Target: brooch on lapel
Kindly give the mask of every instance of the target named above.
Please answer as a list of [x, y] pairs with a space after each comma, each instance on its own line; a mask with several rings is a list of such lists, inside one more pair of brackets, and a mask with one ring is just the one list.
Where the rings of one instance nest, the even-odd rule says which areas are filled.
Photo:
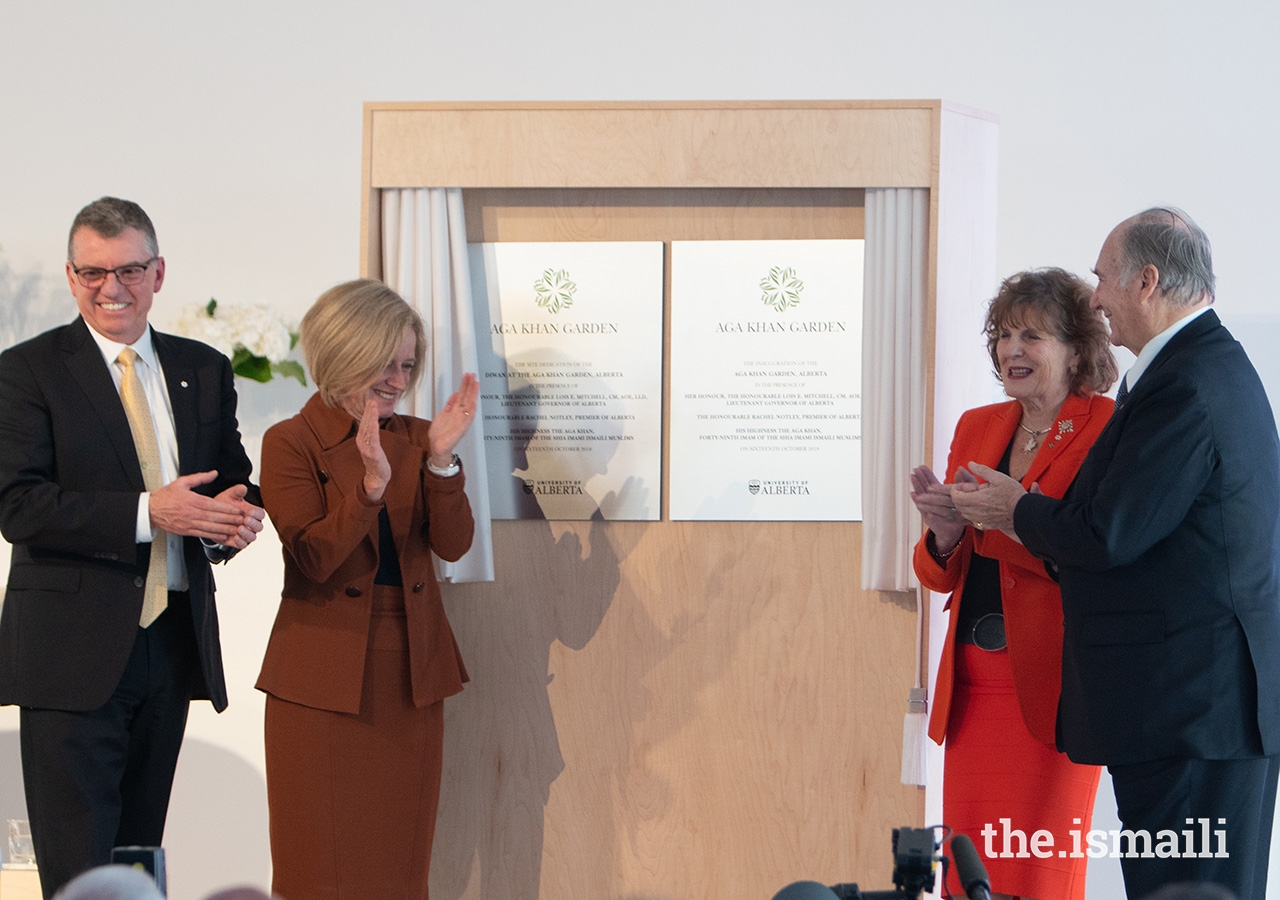
[[1061, 440], [1065, 434], [1074, 432], [1073, 419], [1066, 419], [1058, 421], [1057, 426], [1058, 430], [1049, 445], [1050, 447], [1054, 447], [1057, 441]]

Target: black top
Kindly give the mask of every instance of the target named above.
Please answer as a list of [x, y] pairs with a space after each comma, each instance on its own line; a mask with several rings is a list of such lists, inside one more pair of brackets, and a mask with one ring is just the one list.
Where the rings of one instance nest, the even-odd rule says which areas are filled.
[[379, 530], [379, 566], [373, 582], [378, 585], [397, 586], [402, 586], [397, 550], [395, 546], [388, 514], [385, 505], [378, 512]]
[[[963, 643], [972, 643], [973, 625], [985, 615], [1002, 613], [1002, 598], [1000, 584], [999, 566], [997, 560], [981, 555], [975, 551], [972, 556], [964, 585], [957, 629], [957, 640]], [[1013, 441], [1011, 440], [996, 468], [1003, 474], [1009, 474]]]

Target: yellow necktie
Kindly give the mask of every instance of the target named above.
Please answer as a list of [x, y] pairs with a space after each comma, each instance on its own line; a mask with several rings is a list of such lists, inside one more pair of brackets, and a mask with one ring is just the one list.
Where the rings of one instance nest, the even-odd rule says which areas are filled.
[[[163, 486], [159, 449], [151, 413], [144, 389], [135, 367], [138, 354], [133, 349], [125, 347], [116, 359], [122, 366], [121, 397], [129, 423], [147, 491], [154, 492]], [[152, 544], [140, 624], [145, 629], [166, 609], [168, 588], [168, 562], [167, 533], [161, 529], [156, 529]]]

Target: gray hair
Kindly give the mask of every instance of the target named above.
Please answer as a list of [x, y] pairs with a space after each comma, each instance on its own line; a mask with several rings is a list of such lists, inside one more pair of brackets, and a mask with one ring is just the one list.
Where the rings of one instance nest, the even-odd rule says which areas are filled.
[[159, 890], [149, 874], [139, 868], [118, 864], [113, 864], [93, 868], [79, 875], [64, 885], [54, 896], [54, 900], [164, 900], [164, 896]]
[[68, 238], [68, 260], [74, 262], [72, 258], [75, 234], [82, 228], [88, 228], [105, 238], [114, 238], [130, 227], [142, 232], [149, 252], [153, 256], [159, 256], [158, 243], [154, 227], [148, 215], [137, 203], [113, 197], [103, 197], [82, 208], [73, 221]]
[[1158, 271], [1158, 286], [1175, 305], [1192, 305], [1206, 295], [1212, 304], [1214, 298], [1215, 279], [1213, 274], [1210, 242], [1204, 231], [1182, 210], [1171, 207], [1155, 207], [1133, 216], [1122, 236], [1120, 246], [1121, 284], [1126, 284], [1146, 265], [1153, 265]]

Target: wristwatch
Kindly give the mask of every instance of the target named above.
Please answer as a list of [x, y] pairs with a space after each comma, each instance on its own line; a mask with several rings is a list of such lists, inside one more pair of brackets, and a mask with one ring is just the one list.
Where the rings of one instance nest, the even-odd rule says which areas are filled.
[[450, 477], [459, 473], [461, 469], [461, 463], [458, 455], [454, 452], [450, 465], [442, 468], [435, 465], [428, 456], [427, 463], [427, 468], [433, 474], [442, 477]]

